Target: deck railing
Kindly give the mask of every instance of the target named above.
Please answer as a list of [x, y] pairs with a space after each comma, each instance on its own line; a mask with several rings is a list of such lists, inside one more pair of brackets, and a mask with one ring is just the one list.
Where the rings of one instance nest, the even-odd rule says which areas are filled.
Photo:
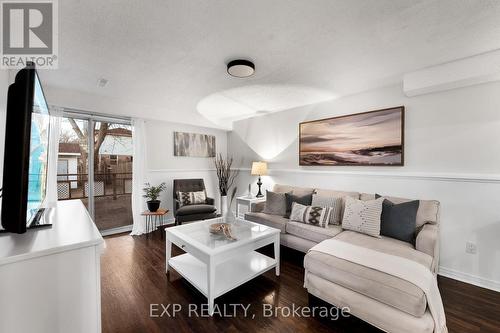
[[[98, 173], [94, 174], [94, 196], [99, 197], [104, 197], [108, 196], [116, 199], [118, 195], [130, 195], [132, 192], [132, 173], [114, 173]], [[88, 173], [75, 173], [71, 174], [67, 174], [58, 174], [57, 179], [58, 199], [63, 200], [83, 198], [87, 198], [89, 186], [88, 183]]]

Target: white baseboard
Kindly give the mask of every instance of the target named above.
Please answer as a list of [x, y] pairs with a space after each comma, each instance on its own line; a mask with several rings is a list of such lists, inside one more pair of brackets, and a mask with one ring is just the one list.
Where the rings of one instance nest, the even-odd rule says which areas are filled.
[[[115, 234], [128, 232], [132, 231], [133, 225], [128, 225], [126, 226], [125, 226], [109, 229], [101, 231], [101, 235], [103, 236], [107, 236]], [[175, 224], [175, 219], [173, 218], [169, 218], [171, 219], [166, 219], [164, 225], [168, 225]]]
[[452, 269], [440, 266], [438, 274], [442, 276], [446, 277], [467, 283], [477, 286], [496, 291], [500, 293], [500, 281], [496, 281], [484, 278], [467, 273], [465, 273]]
[[115, 234], [120, 233], [128, 232], [132, 230], [132, 225], [125, 225], [127, 226], [118, 227], [101, 231], [101, 235], [103, 236], [107, 236]]

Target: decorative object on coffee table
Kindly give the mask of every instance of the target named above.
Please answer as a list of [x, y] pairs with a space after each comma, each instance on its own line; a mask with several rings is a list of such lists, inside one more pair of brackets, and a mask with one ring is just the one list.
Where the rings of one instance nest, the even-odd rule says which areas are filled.
[[155, 212], [159, 209], [161, 201], [158, 198], [161, 192], [165, 190], [167, 185], [163, 182], [157, 186], [153, 186], [149, 184], [151, 183], [145, 183], [146, 187], [143, 188], [144, 193], [143, 197], [150, 200], [147, 201], [148, 210], [151, 212]]
[[[221, 197], [221, 212], [222, 216], [227, 215], [230, 205], [228, 206], [227, 196], [230, 188], [232, 187], [237, 176], [238, 172], [232, 168], [233, 158], [231, 157], [224, 158], [220, 153], [214, 160], [215, 167], [218, 180], [218, 184]], [[233, 190], [232, 198], [230, 200], [229, 205], [232, 201], [237, 190]]]
[[236, 239], [231, 233], [231, 224], [229, 223], [215, 223], [209, 226], [210, 233], [219, 235], [222, 234], [228, 239], [231, 240], [236, 240]]
[[261, 191], [261, 184], [262, 186], [261, 176], [266, 175], [267, 175], [267, 163], [265, 162], [253, 162], [252, 164], [251, 175], [256, 176], [258, 176], [258, 180], [257, 184], [259, 189], [257, 194], [256, 197], [263, 197], [263, 195]]

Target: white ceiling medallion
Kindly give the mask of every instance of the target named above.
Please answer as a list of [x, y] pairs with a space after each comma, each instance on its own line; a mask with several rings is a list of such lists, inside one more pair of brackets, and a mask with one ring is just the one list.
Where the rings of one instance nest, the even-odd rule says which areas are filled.
[[230, 61], [227, 65], [227, 70], [228, 74], [234, 77], [243, 78], [249, 77], [255, 73], [255, 66], [252, 62], [247, 60], [238, 59], [236, 60]]

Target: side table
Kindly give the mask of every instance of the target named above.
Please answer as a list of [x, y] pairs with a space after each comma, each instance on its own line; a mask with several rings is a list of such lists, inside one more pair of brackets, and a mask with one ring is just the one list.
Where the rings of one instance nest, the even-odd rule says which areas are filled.
[[242, 196], [236, 198], [236, 217], [240, 219], [240, 214], [239, 207], [240, 205], [244, 205], [248, 207], [249, 211], [253, 202], [254, 203], [265, 201], [267, 199], [264, 197], [254, 197]]
[[[164, 222], [164, 219], [165, 215], [170, 211], [167, 209], [163, 209], [159, 208], [156, 212], [146, 211], [145, 211], [140, 215], [145, 216], [146, 222], [146, 234], [148, 238], [148, 236], [150, 231], [154, 231], [157, 228], [162, 226]], [[161, 234], [163, 240], [163, 231]]]

